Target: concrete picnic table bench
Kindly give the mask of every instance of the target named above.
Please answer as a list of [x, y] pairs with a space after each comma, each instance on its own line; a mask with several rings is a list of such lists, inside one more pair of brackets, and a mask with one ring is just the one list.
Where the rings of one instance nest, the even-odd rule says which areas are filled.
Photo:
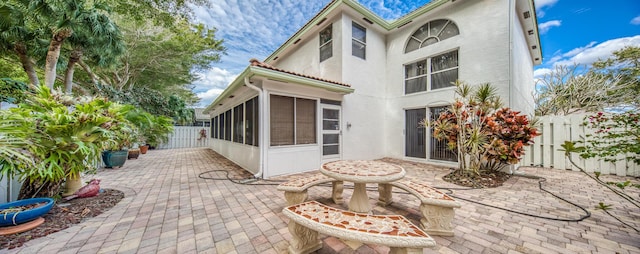
[[276, 190], [284, 191], [284, 195], [288, 205], [292, 205], [304, 202], [308, 198], [307, 189], [314, 186], [325, 183], [332, 182], [332, 198], [335, 204], [343, 204], [343, 199], [342, 195], [343, 189], [343, 181], [331, 178], [320, 173], [318, 173], [313, 175], [301, 177], [279, 184]]
[[363, 243], [390, 246], [390, 253], [422, 253], [422, 248], [435, 246], [435, 241], [430, 236], [401, 215], [373, 215], [342, 210], [324, 205], [316, 201], [309, 201], [304, 203], [288, 206], [283, 209], [283, 214], [291, 219], [287, 227], [293, 236], [288, 249], [289, 253], [309, 253], [322, 248], [322, 242], [318, 237], [319, 233], [335, 237], [353, 243]]

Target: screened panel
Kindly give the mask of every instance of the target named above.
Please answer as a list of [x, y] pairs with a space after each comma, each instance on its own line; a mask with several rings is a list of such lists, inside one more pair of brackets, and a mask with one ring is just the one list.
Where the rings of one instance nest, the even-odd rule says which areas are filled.
[[231, 109], [225, 112], [225, 140], [230, 141], [232, 140], [232, 113]]
[[295, 119], [296, 144], [311, 144], [316, 143], [316, 100], [296, 98], [296, 121]]
[[[447, 141], [445, 140], [437, 140], [433, 135], [433, 128], [430, 128], [431, 137], [430, 140], [430, 159], [457, 162], [457, 152], [448, 148]], [[431, 121], [435, 120], [439, 117], [440, 113], [444, 112], [448, 109], [447, 105], [442, 107], [434, 107], [430, 108], [430, 117]]]
[[294, 98], [276, 95], [270, 95], [270, 126], [271, 146], [294, 145]]
[[258, 135], [259, 129], [257, 128], [258, 124], [258, 113], [259, 115], [258, 106], [258, 97], [255, 97], [245, 103], [245, 144], [257, 146], [258, 144]]
[[324, 145], [323, 148], [323, 155], [332, 155], [339, 154], [339, 145]]
[[223, 113], [219, 115], [219, 139], [225, 139], [225, 117], [224, 113]]
[[218, 116], [217, 116], [211, 119], [211, 138], [217, 139], [218, 137]]
[[420, 123], [426, 116], [426, 109], [414, 109], [405, 111], [406, 121], [405, 130], [406, 128], [405, 143], [405, 154], [407, 157], [422, 158], [426, 158], [426, 150], [425, 141], [426, 143], [425, 127], [421, 126]]
[[237, 143], [242, 143], [244, 142], [243, 138], [244, 132], [244, 106], [245, 105], [241, 104], [237, 106], [236, 106], [233, 111], [234, 115], [234, 129], [233, 134], [234, 136], [233, 141]]
[[323, 109], [323, 130], [339, 130], [339, 110], [333, 109], [325, 109], [327, 108]]

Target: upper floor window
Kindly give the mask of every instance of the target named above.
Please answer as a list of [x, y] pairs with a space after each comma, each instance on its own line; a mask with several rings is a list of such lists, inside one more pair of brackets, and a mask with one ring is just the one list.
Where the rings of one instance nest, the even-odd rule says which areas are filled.
[[458, 28], [453, 22], [449, 20], [439, 19], [440, 20], [435, 20], [428, 23], [419, 28], [416, 32], [413, 33], [409, 39], [405, 48], [405, 53], [413, 51], [452, 37], [459, 34]]
[[355, 56], [359, 57], [363, 59], [366, 59], [366, 29], [363, 27], [353, 22], [352, 25], [352, 55]]
[[418, 92], [427, 91], [427, 87], [431, 88], [428, 90], [433, 90], [451, 86], [458, 78], [458, 50], [453, 51], [431, 57], [420, 61], [405, 65], [405, 94], [409, 94]]
[[329, 26], [321, 31], [320, 31], [319, 35], [320, 53], [320, 62], [321, 62], [331, 57], [332, 57], [332, 25], [329, 25]]

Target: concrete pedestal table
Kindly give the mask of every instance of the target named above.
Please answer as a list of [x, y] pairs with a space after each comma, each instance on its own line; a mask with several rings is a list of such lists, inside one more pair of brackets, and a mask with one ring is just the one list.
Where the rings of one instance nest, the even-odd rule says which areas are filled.
[[366, 190], [366, 183], [385, 183], [395, 181], [403, 178], [406, 173], [402, 167], [392, 164], [379, 161], [357, 160], [341, 160], [326, 163], [322, 165], [320, 172], [328, 176], [338, 180], [353, 182], [355, 186], [353, 194], [349, 203], [349, 210], [362, 213], [369, 213], [371, 210]]

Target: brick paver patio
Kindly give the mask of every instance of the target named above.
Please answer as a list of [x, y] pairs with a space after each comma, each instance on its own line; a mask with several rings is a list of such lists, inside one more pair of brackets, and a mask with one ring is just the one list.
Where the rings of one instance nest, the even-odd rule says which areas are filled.
[[[226, 170], [233, 179], [251, 176], [234, 164], [208, 149], [180, 149], [176, 150], [152, 150], [135, 160], [128, 160], [122, 169], [100, 169], [96, 178], [102, 179], [101, 187], [123, 190], [126, 196], [117, 206], [99, 216], [67, 229], [26, 243], [22, 248], [0, 251], [12, 253], [284, 253], [290, 237], [287, 227], [288, 219], [280, 212], [286, 203], [283, 196], [273, 185], [243, 185], [224, 180], [210, 180], [199, 178], [199, 174], [212, 170]], [[512, 177], [503, 187], [477, 190], [453, 190], [452, 195], [458, 198], [463, 207], [456, 210], [453, 237], [433, 237], [437, 242], [435, 249], [424, 249], [426, 253], [640, 253], [640, 234], [593, 207], [603, 200], [615, 207], [611, 212], [636, 228], [640, 228], [640, 211], [599, 186], [582, 174], [575, 172], [536, 168], [522, 168], [518, 171], [547, 178], [545, 189], [589, 209], [593, 216], [580, 222], [565, 222], [532, 217], [477, 204], [463, 199], [479, 202], [540, 216], [577, 220], [584, 213], [577, 208], [552, 197], [538, 189], [538, 180], [524, 177]], [[420, 218], [418, 200], [412, 196], [400, 193], [394, 194], [395, 202], [385, 209], [375, 205], [378, 195], [372, 184], [369, 194], [374, 214], [402, 214], [417, 224]], [[404, 161], [385, 159], [404, 167], [410, 175], [421, 177], [436, 187], [458, 187], [440, 180], [449, 169]], [[318, 253], [386, 253], [389, 249], [382, 246], [362, 246], [354, 251], [334, 237], [323, 237], [324, 246]], [[331, 188], [320, 186], [309, 189], [309, 198], [335, 206], [331, 201]], [[345, 183], [345, 202], [351, 196], [350, 183]], [[214, 178], [225, 178], [224, 172], [215, 172], [205, 175]], [[623, 180], [623, 177], [605, 176], [610, 180]], [[272, 184], [276, 182], [259, 181], [253, 183]], [[637, 190], [631, 190], [635, 198], [639, 196]]]

